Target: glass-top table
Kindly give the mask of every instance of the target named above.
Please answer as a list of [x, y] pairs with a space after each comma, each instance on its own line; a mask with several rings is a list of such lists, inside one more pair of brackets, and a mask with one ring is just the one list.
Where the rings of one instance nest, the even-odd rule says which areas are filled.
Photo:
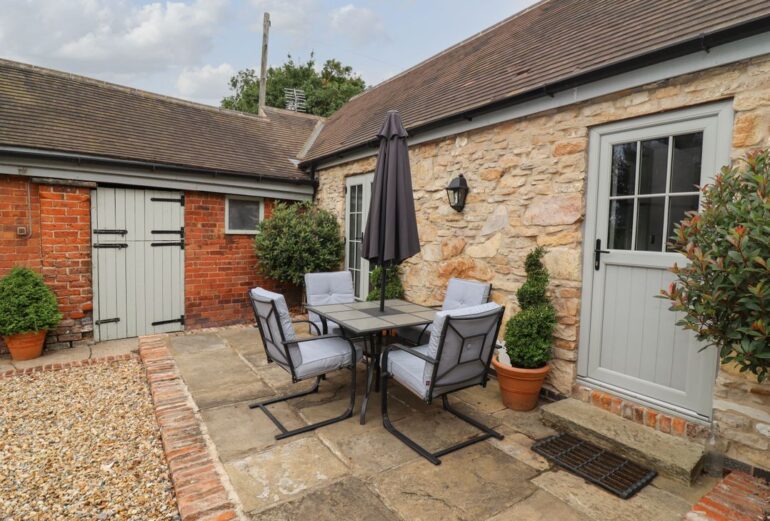
[[328, 332], [327, 321], [332, 321], [342, 327], [346, 335], [364, 337], [364, 355], [368, 358], [367, 369], [367, 381], [360, 414], [360, 423], [364, 425], [367, 404], [372, 388], [379, 391], [380, 357], [382, 346], [382, 332], [401, 327], [426, 325], [432, 323], [437, 310], [398, 299], [387, 299], [384, 303], [384, 311], [379, 310], [379, 301], [316, 305], [305, 305], [306, 310], [318, 314], [322, 321], [324, 335]]

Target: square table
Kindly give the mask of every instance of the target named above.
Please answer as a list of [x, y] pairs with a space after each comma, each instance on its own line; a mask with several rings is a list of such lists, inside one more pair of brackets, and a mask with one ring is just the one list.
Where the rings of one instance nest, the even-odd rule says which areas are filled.
[[321, 318], [323, 327], [323, 334], [327, 334], [328, 329], [327, 322], [332, 321], [340, 326], [348, 335], [361, 336], [369, 339], [370, 349], [363, 352], [369, 359], [367, 366], [367, 381], [360, 414], [360, 423], [364, 425], [367, 403], [374, 383], [375, 390], [379, 390], [380, 358], [382, 346], [382, 332], [400, 327], [426, 325], [433, 322], [437, 310], [399, 299], [386, 299], [383, 312], [379, 308], [379, 301], [365, 302], [356, 302], [341, 304], [309, 305], [305, 306], [308, 311], [315, 313]]

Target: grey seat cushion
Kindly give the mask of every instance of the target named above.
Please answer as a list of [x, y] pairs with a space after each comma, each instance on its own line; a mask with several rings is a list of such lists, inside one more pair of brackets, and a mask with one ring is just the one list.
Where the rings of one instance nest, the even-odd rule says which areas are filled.
[[[442, 307], [442, 311], [457, 309], [483, 304], [488, 302], [492, 285], [485, 283], [463, 279], [453, 278], [448, 281], [447, 289]], [[396, 329], [398, 335], [412, 344], [422, 344], [428, 341], [433, 328], [429, 324], [427, 330], [423, 333], [425, 326], [409, 326]]]
[[[355, 301], [352, 276], [349, 271], [340, 271], [338, 272], [306, 273], [304, 277], [307, 303], [311, 305], [350, 303]], [[317, 314], [310, 312], [307, 318], [317, 326], [319, 331], [323, 332], [322, 321]], [[337, 323], [327, 321], [328, 334], [342, 334], [342, 330]]]
[[[280, 327], [283, 332], [283, 336], [286, 341], [295, 340], [296, 336], [291, 317], [284, 297], [280, 294], [259, 287], [250, 290], [249, 294], [251, 298], [256, 300], [258, 311], [261, 316], [268, 317], [270, 314], [270, 309], [265, 305], [260, 304], [259, 301], [271, 301], [275, 303], [275, 308], [277, 312], [277, 317], [270, 317], [270, 321], [266, 321], [260, 325], [266, 330], [267, 338], [275, 337], [274, 342], [268, 342], [267, 349], [273, 359], [283, 366], [284, 354], [284, 349], [280, 342], [280, 336], [277, 330], [273, 331], [274, 327]], [[302, 356], [300, 350], [295, 346], [289, 346], [289, 352], [291, 357], [292, 363], [295, 367], [302, 363]]]
[[[425, 399], [427, 395], [428, 387], [423, 380], [424, 370], [427, 363], [426, 361], [405, 351], [395, 350], [388, 353], [388, 372], [400, 383], [416, 394], [420, 398]], [[413, 348], [423, 354], [427, 354], [428, 344]]]
[[[302, 356], [302, 364], [294, 369], [297, 378], [306, 378], [323, 374], [340, 368], [349, 366], [351, 362], [351, 355], [350, 344], [346, 340], [339, 338], [321, 338], [319, 339], [298, 343]], [[361, 359], [361, 346], [354, 345], [356, 352], [356, 363]]]

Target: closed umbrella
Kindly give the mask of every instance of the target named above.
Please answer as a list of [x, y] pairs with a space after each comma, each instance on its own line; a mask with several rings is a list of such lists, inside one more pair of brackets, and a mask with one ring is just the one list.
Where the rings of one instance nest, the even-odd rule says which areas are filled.
[[414, 204], [407, 144], [407, 134], [397, 111], [389, 111], [378, 135], [380, 143], [373, 183], [373, 190], [369, 213], [362, 244], [362, 257], [381, 267], [380, 311], [384, 311], [386, 276], [386, 267], [398, 264], [419, 252], [420, 248]]

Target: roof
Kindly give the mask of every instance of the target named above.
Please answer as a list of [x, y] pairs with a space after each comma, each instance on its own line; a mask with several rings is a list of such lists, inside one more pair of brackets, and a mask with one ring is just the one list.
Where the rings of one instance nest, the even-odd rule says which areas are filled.
[[304, 158], [304, 163], [331, 156], [369, 143], [373, 140], [388, 110], [399, 110], [408, 132], [487, 107], [547, 92], [549, 86], [569, 86], [567, 82], [625, 63], [644, 58], [660, 61], [663, 50], [687, 44], [691, 53], [699, 50], [698, 43], [717, 43], [746, 36], [724, 30], [753, 23], [755, 32], [770, 30], [770, 3], [766, 0], [545, 0], [531, 7], [382, 83], [354, 98], [327, 119], [321, 132]]
[[321, 119], [314, 116], [266, 107], [266, 118], [194, 103], [65, 73], [0, 59], [0, 146], [16, 147], [154, 163], [187, 169], [261, 177], [292, 182], [310, 182], [310, 177], [296, 168], [294, 160]]

